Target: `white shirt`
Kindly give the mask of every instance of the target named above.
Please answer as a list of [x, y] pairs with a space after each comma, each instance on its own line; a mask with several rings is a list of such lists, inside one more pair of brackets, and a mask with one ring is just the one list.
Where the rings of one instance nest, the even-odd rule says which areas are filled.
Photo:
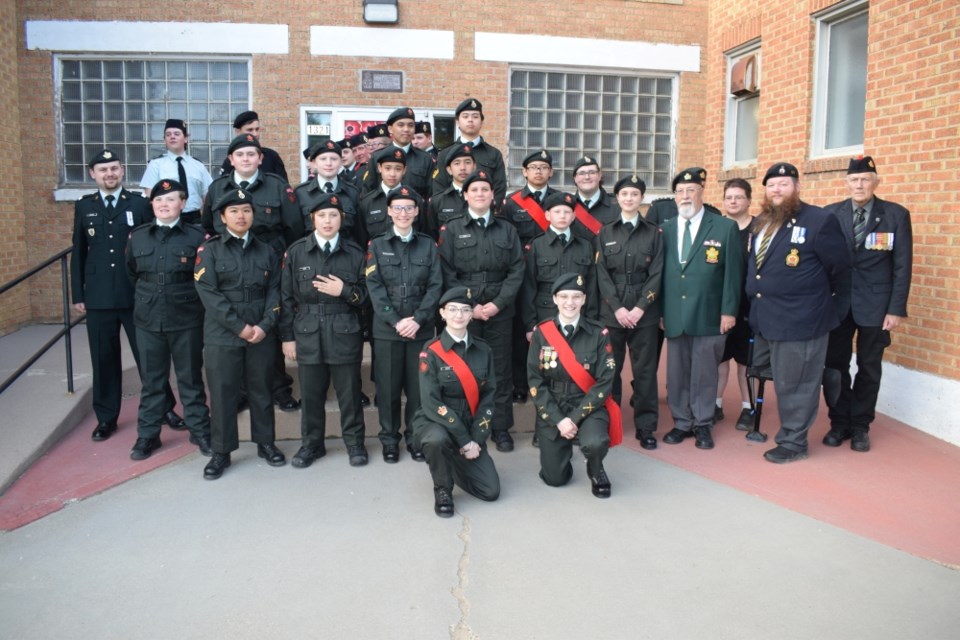
[[99, 191], [102, 202], [105, 208], [106, 207], [110, 206], [106, 199], [107, 196], [112, 195], [114, 200], [113, 201], [114, 208], [120, 206], [120, 196], [122, 189], [122, 187], [113, 192], [105, 192], [101, 190]]
[[314, 233], [317, 243], [321, 250], [322, 250], [325, 244], [329, 243], [331, 253], [337, 246], [339, 241], [339, 232], [332, 238], [328, 240], [322, 237], [319, 232], [315, 231]]
[[[198, 211], [202, 208], [203, 200], [212, 181], [210, 174], [205, 165], [187, 154], [182, 156], [184, 169], [187, 177], [189, 194], [184, 210], [189, 212]], [[162, 155], [150, 161], [140, 182], [141, 187], [151, 191], [159, 181], [165, 179], [179, 181], [177, 156], [171, 152], [167, 151]]]
[[[699, 211], [691, 218], [689, 219], [690, 225], [691, 253], [693, 249], [693, 242], [697, 235], [700, 225], [702, 221], [705, 209], [702, 206]], [[682, 254], [683, 237], [685, 233], [685, 228], [687, 220], [678, 215], [676, 219], [678, 225], [677, 254], [679, 259]]]
[[414, 237], [414, 232], [412, 228], [409, 233], [405, 236], [401, 235], [398, 231], [394, 225], [393, 231], [398, 238], [400, 238], [402, 242], [408, 242]]
[[550, 224], [549, 229], [559, 236], [565, 236], [568, 243], [570, 239], [571, 234], [569, 228], [563, 231], [560, 231], [556, 229]]
[[591, 207], [599, 200], [600, 194], [599, 188], [590, 198], [584, 198], [583, 194], [578, 192], [580, 197], [587, 209]]
[[[240, 185], [242, 181], [248, 182], [248, 186], [253, 184], [258, 179], [260, 171], [258, 170], [249, 178], [243, 179], [235, 170], [233, 173], [233, 182], [238, 185]], [[188, 178], [189, 180], [189, 173]]]
[[477, 220], [483, 218], [485, 227], [489, 226], [490, 220], [490, 214], [489, 210], [482, 215], [477, 215], [468, 209], [468, 213], [469, 217], [473, 220]]
[[329, 182], [331, 185], [331, 189], [335, 192], [339, 184], [339, 180], [337, 176], [335, 176], [332, 178], [325, 178], [318, 175], [317, 178], [317, 182], [320, 190], [325, 192], [325, 184]]
[[461, 343], [466, 349], [467, 345], [467, 339], [469, 335], [467, 332], [462, 339], [458, 338], [451, 333], [446, 328], [445, 331], [450, 337], [453, 340], [454, 344]]
[[241, 240], [243, 248], [246, 248], [249, 242], [250, 238], [250, 234], [249, 230], [242, 236], [238, 236], [227, 228], [227, 232], [233, 237]]

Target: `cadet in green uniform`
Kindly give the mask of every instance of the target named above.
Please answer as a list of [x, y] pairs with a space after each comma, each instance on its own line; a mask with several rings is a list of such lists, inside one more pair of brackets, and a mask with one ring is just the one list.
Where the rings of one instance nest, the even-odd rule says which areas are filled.
[[307, 153], [308, 160], [312, 162], [315, 170], [315, 176], [295, 187], [295, 195], [301, 211], [304, 225], [307, 232], [313, 230], [311, 213], [317, 203], [326, 193], [338, 194], [344, 214], [343, 232], [352, 236], [356, 224], [360, 193], [351, 180], [344, 175], [342, 163], [341, 148], [337, 142], [327, 141], [311, 146]]
[[414, 441], [423, 451], [434, 483], [435, 513], [441, 517], [452, 517], [454, 510], [452, 491], [454, 482], [468, 493], [483, 500], [494, 501], [500, 496], [500, 480], [493, 461], [487, 451], [485, 442], [489, 435], [494, 413], [495, 378], [492, 374], [494, 367], [494, 356], [490, 345], [466, 330], [475, 312], [475, 300], [469, 288], [455, 287], [446, 292], [439, 301], [441, 318], [446, 322], [445, 330], [423, 347], [419, 365], [421, 404], [413, 420]]
[[423, 343], [434, 335], [437, 304], [442, 292], [442, 275], [435, 242], [427, 235], [413, 231], [413, 224], [419, 213], [421, 200], [410, 187], [402, 186], [387, 194], [388, 213], [393, 222], [393, 228], [371, 241], [367, 255], [366, 282], [373, 311], [374, 378], [376, 382], [383, 459], [390, 464], [398, 461], [401, 423], [401, 392], [406, 396], [405, 416], [407, 449], [415, 460], [423, 460], [423, 454], [412, 442], [412, 418], [420, 404], [419, 380], [417, 371], [418, 359]]
[[292, 460], [293, 466], [304, 468], [325, 454], [325, 403], [329, 386], [332, 379], [340, 408], [343, 439], [347, 447], [350, 466], [363, 466], [368, 460], [364, 442], [365, 429], [360, 401], [360, 377], [363, 343], [359, 311], [368, 299], [364, 279], [364, 252], [356, 243], [340, 233], [343, 216], [342, 202], [337, 194], [326, 194], [316, 202], [312, 223], [316, 231], [290, 246], [284, 258], [282, 284], [282, 308], [280, 330], [284, 356], [298, 362], [301, 392], [303, 398], [301, 418], [302, 445]]
[[170, 363], [172, 357], [186, 424], [191, 432], [190, 441], [197, 446], [203, 455], [210, 456], [210, 420], [202, 374], [203, 326], [204, 309], [192, 280], [198, 247], [207, 239], [201, 226], [183, 222], [181, 213], [186, 203], [186, 189], [176, 181], [163, 180], [150, 190], [155, 222], [138, 226], [130, 235], [126, 250], [126, 271], [135, 288], [134, 322], [137, 328], [137, 345], [142, 365], [142, 384], [138, 420], [138, 437], [130, 456], [135, 460], [145, 459], [161, 446], [160, 431], [167, 400]]
[[432, 193], [439, 194], [451, 184], [451, 176], [440, 169], [447, 161], [445, 155], [458, 145], [468, 144], [472, 147], [477, 170], [483, 170], [492, 180], [494, 196], [494, 207], [499, 207], [506, 195], [507, 183], [505, 164], [501, 151], [484, 140], [481, 133], [485, 117], [482, 110], [482, 102], [473, 98], [466, 98], [455, 108], [455, 115], [459, 136], [452, 145], [446, 147], [439, 153], [433, 178]]
[[434, 146], [432, 132], [432, 126], [430, 122], [426, 121], [421, 121], [416, 123], [414, 137], [412, 141], [413, 146], [431, 155], [435, 162], [438, 156], [439, 150]]
[[389, 192], [405, 183], [407, 156], [403, 150], [391, 147], [378, 152], [373, 159], [373, 164], [378, 167], [377, 175], [379, 180], [377, 188], [365, 194], [359, 202], [357, 220], [354, 237], [361, 247], [366, 247], [370, 240], [387, 231], [392, 223], [387, 211], [386, 197]]
[[[611, 484], [604, 469], [603, 461], [611, 445], [610, 428], [611, 416], [605, 404], [610, 398], [616, 367], [608, 337], [608, 330], [581, 314], [588, 295], [586, 279], [578, 273], [567, 273], [557, 278], [552, 290], [558, 313], [551, 319], [543, 321], [534, 328], [527, 359], [527, 376], [530, 383], [530, 393], [537, 410], [536, 426], [540, 442], [541, 479], [550, 486], [561, 486], [569, 482], [573, 472], [571, 462], [573, 439], [578, 437], [581, 451], [586, 459], [593, 494], [601, 499], [611, 496]], [[620, 420], [619, 411], [615, 409], [614, 419]], [[619, 433], [620, 425], [614, 424], [613, 429]]]
[[506, 383], [497, 387], [492, 437], [499, 451], [512, 451], [515, 445], [508, 430], [514, 423], [511, 399], [511, 339], [516, 300], [523, 278], [523, 260], [521, 246], [514, 227], [498, 216], [493, 216], [490, 208], [493, 201], [492, 180], [485, 171], [480, 170], [468, 177], [463, 186], [468, 206], [467, 215], [452, 220], [440, 231], [439, 250], [445, 286], [449, 288], [463, 286], [473, 289], [474, 313], [469, 333], [485, 340], [494, 351], [495, 378]]
[[194, 275], [197, 291], [205, 308], [204, 333], [205, 365], [211, 403], [211, 448], [214, 454], [204, 470], [205, 479], [217, 479], [231, 463], [230, 453], [238, 447], [237, 407], [240, 400], [240, 384], [245, 382], [248, 395], [252, 441], [257, 443], [258, 455], [274, 467], [285, 464], [285, 456], [275, 445], [275, 418], [271, 395], [272, 367], [276, 345], [275, 327], [280, 309], [280, 257], [271, 246], [259, 240], [251, 231], [255, 216], [252, 193], [240, 188], [226, 193], [215, 207], [226, 230], [223, 235], [211, 239], [199, 248]]
[[[413, 146], [412, 142], [415, 130], [415, 120], [414, 111], [408, 107], [401, 107], [391, 112], [386, 121], [386, 126], [393, 143], [384, 148], [388, 150], [402, 150], [406, 158], [406, 167], [405, 184], [413, 188], [425, 200], [431, 196], [431, 181], [436, 165], [436, 161], [432, 155]], [[372, 164], [364, 177], [365, 191], [368, 193], [376, 190], [380, 182], [379, 168], [378, 164]]]
[[476, 166], [473, 156], [473, 147], [467, 144], [462, 144], [445, 151], [446, 165], [444, 169], [450, 176], [452, 181], [450, 185], [432, 197], [429, 203], [428, 212], [423, 223], [423, 230], [435, 239], [439, 238], [439, 229], [454, 218], [462, 216], [466, 212], [467, 206], [463, 194], [463, 183], [470, 174], [474, 172]]
[[603, 188], [603, 176], [602, 171], [595, 157], [583, 156], [575, 164], [573, 170], [573, 179], [578, 188], [576, 192], [578, 207], [575, 207], [576, 219], [572, 226], [573, 234], [592, 242], [599, 233], [599, 228], [616, 220], [619, 216], [620, 210], [615, 198], [611, 197]]
[[617, 367], [612, 393], [618, 405], [622, 398], [620, 374], [629, 344], [633, 379], [632, 401], [637, 438], [644, 449], [656, 449], [657, 441], [653, 434], [656, 430], [658, 417], [657, 356], [657, 334], [660, 317], [659, 300], [663, 267], [663, 244], [660, 230], [639, 214], [645, 188], [644, 181], [635, 175], [620, 179], [613, 188], [621, 209], [621, 218], [603, 227], [598, 237], [597, 278], [601, 299], [600, 322], [608, 328]]

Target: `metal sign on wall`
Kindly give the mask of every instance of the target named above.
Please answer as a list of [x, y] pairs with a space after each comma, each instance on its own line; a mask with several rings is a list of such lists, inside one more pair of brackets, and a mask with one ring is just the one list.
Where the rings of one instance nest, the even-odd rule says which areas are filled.
[[361, 92], [384, 92], [403, 93], [403, 72], [397, 71], [361, 70]]

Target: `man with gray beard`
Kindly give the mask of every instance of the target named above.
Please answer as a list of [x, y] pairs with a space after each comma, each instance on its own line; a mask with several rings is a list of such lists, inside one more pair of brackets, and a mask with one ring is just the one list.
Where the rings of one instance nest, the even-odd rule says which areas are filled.
[[751, 301], [750, 324], [756, 335], [752, 367], [771, 368], [781, 425], [776, 437], [777, 447], [763, 454], [772, 463], [789, 463], [808, 457], [807, 433], [817, 416], [821, 383], [829, 332], [840, 323], [833, 296], [850, 267], [850, 256], [837, 218], [820, 208], [800, 201], [798, 170], [789, 163], [777, 163], [770, 167], [763, 178], [765, 193], [761, 214], [754, 220], [752, 245], [747, 262], [746, 292]]

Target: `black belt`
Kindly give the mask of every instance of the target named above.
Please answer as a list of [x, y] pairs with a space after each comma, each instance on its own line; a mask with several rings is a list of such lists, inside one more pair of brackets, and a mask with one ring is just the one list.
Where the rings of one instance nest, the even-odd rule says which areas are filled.
[[241, 291], [222, 291], [224, 297], [233, 302], [248, 302], [265, 299], [265, 290], [261, 288], [257, 289], [244, 289]]
[[388, 293], [392, 296], [396, 296], [402, 298], [407, 298], [417, 296], [421, 296], [426, 292], [426, 287], [420, 286], [401, 285], [399, 286], [391, 286], [387, 287]]
[[642, 272], [635, 272], [623, 274], [614, 274], [611, 276], [614, 283], [619, 284], [641, 284], [646, 280], [647, 274], [646, 269]]
[[571, 395], [576, 394], [581, 396], [585, 394], [575, 382], [555, 381], [549, 381], [549, 388], [551, 392], [567, 395]]
[[343, 303], [322, 303], [318, 304], [307, 304], [299, 305], [298, 311], [306, 313], [310, 313], [322, 315], [330, 315], [350, 312], [353, 308], [348, 305]]
[[137, 277], [139, 281], [161, 285], [172, 284], [176, 284], [189, 282], [194, 279], [193, 273], [189, 272], [176, 272], [174, 273], [139, 273]]
[[506, 276], [506, 272], [502, 271], [478, 271], [476, 272], [462, 273], [458, 271], [457, 279], [466, 281], [486, 283], [488, 282], [501, 283]]

